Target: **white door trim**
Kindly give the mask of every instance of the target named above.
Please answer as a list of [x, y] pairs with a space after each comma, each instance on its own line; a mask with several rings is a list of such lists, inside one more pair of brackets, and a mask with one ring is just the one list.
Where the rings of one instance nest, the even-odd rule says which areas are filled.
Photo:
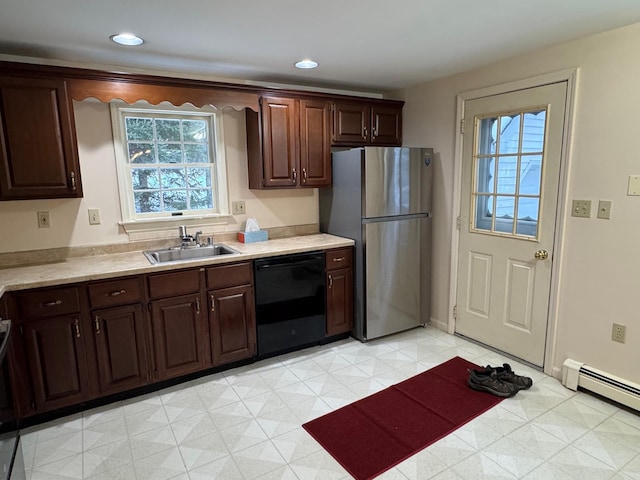
[[560, 378], [562, 369], [553, 367], [556, 345], [558, 302], [564, 236], [567, 216], [566, 211], [568, 189], [570, 153], [575, 111], [575, 100], [578, 78], [578, 68], [564, 70], [530, 78], [461, 93], [457, 97], [456, 128], [454, 155], [454, 178], [453, 205], [454, 219], [451, 232], [452, 244], [450, 276], [449, 315], [446, 330], [452, 335], [455, 331], [455, 319], [453, 314], [457, 295], [458, 273], [459, 226], [456, 219], [460, 216], [463, 139], [461, 127], [464, 116], [465, 102], [469, 100], [566, 81], [567, 85], [567, 95], [565, 115], [565, 125], [561, 156], [560, 176], [553, 252], [554, 260], [552, 269], [548, 319], [544, 363], [544, 373]]

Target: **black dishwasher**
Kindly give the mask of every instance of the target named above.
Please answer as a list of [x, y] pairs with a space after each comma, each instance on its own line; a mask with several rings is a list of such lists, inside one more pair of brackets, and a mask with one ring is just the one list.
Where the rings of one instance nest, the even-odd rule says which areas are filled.
[[312, 252], [267, 258], [254, 261], [254, 269], [258, 355], [262, 357], [293, 350], [309, 345], [320, 343], [326, 336], [324, 252]]

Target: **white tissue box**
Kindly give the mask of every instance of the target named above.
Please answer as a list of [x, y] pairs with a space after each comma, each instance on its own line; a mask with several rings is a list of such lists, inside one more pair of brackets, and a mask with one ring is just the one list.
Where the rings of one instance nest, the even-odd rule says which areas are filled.
[[259, 231], [243, 232], [238, 232], [237, 236], [239, 242], [244, 243], [252, 243], [257, 242], [264, 241], [268, 240], [268, 232], [265, 230], [257, 230]]

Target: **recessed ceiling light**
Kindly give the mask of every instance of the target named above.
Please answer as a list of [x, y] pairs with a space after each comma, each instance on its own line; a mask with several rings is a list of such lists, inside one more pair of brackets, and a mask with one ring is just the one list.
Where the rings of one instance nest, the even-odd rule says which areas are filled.
[[312, 69], [317, 67], [318, 63], [312, 60], [308, 59], [304, 59], [295, 63], [295, 67], [301, 69]]
[[128, 46], [136, 46], [140, 45], [144, 43], [143, 39], [133, 34], [129, 33], [123, 33], [119, 34], [115, 34], [109, 37], [112, 41], [118, 44]]

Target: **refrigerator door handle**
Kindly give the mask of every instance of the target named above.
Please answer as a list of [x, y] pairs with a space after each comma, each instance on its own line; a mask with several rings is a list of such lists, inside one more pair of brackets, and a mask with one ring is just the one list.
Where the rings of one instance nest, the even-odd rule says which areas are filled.
[[363, 218], [361, 223], [366, 224], [379, 223], [391, 221], [406, 220], [425, 218], [431, 217], [431, 215], [428, 211], [424, 213], [390, 216], [379, 217]]

